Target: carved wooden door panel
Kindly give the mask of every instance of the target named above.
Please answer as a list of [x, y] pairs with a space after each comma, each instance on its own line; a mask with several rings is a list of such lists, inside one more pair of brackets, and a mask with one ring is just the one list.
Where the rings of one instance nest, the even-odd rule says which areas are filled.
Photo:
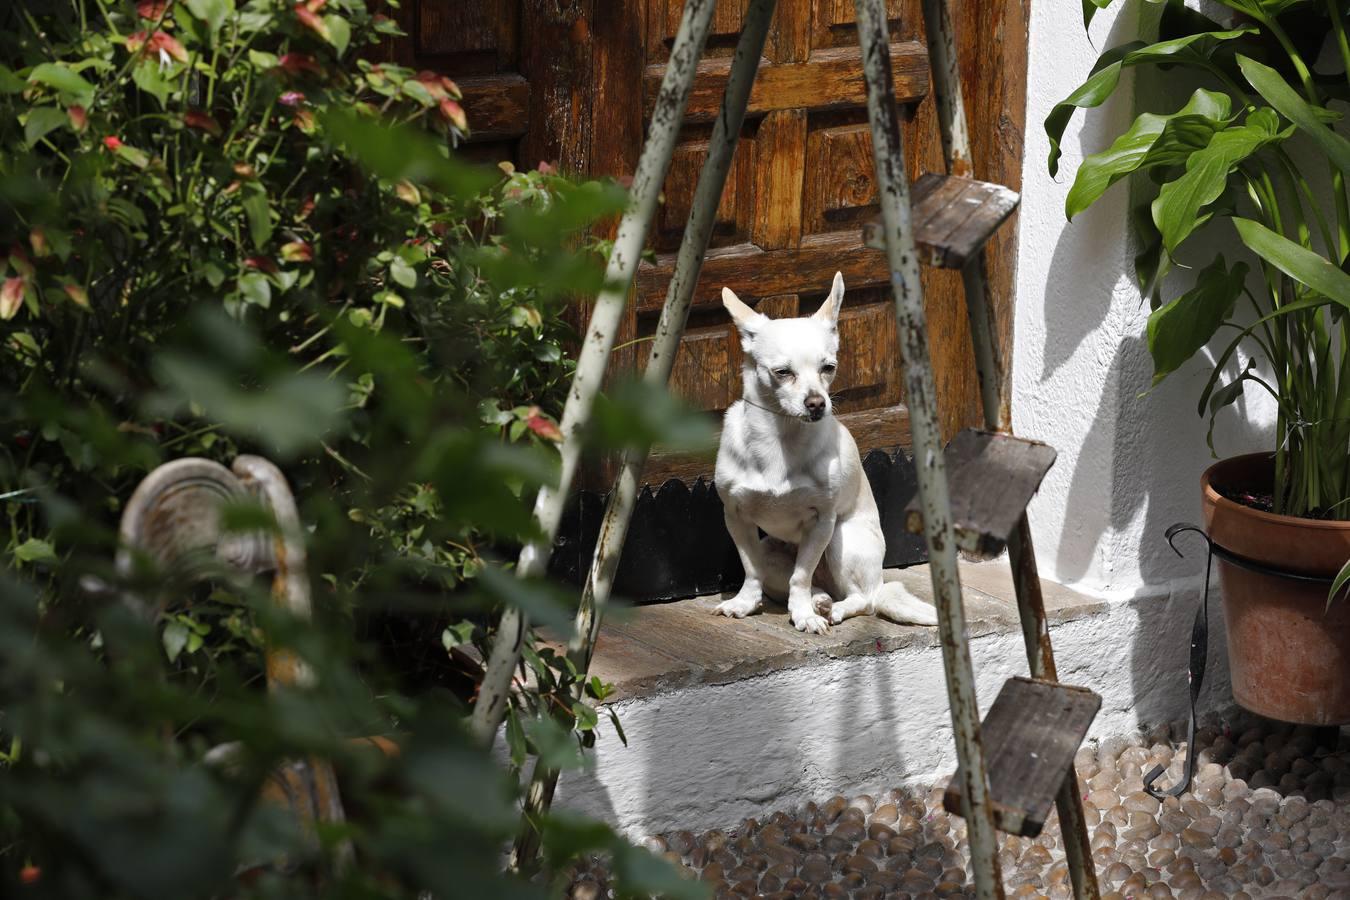
[[[775, 17], [672, 381], [675, 390], [700, 408], [717, 413], [739, 396], [741, 350], [718, 299], [724, 284], [771, 316], [807, 315], [819, 305], [836, 270], [842, 270], [849, 288], [843, 313], [836, 407], [863, 450], [909, 446], [908, 421], [884, 255], [861, 244], [861, 224], [876, 213], [870, 138], [852, 0], [779, 0]], [[405, 0], [399, 17], [410, 36], [393, 49], [400, 62], [451, 74], [464, 89], [476, 154], [532, 166], [543, 159], [588, 175], [628, 176], [634, 170], [681, 10], [682, 0]], [[640, 368], [659, 313], [748, 0], [717, 0], [713, 29], [697, 78], [651, 240], [656, 262], [642, 264], [616, 353], [615, 369]], [[979, 177], [1019, 188], [1028, 0], [953, 2]], [[943, 433], [980, 422], [978, 394], [958, 273], [926, 270], [924, 279]], [[897, 100], [913, 104], [914, 118], [905, 128], [912, 176], [943, 169], [933, 105], [927, 101], [928, 70], [917, 0], [889, 0]], [[1014, 226], [1006, 226], [991, 248], [994, 295], [1008, 345]], [[648, 481], [710, 473], [711, 461], [673, 458], [656, 453], [648, 470]], [[608, 472], [590, 483], [604, 489]]]

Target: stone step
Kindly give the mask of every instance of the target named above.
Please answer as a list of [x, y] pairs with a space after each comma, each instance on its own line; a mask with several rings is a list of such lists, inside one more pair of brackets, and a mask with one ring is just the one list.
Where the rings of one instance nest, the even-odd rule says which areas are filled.
[[[635, 837], [678, 828], [721, 828], [766, 808], [785, 808], [838, 794], [888, 789], [907, 784], [932, 785], [951, 776], [957, 765], [936, 628], [897, 625], [875, 617], [852, 618], [823, 635], [797, 633], [782, 606], [770, 603], [760, 614], [738, 620], [712, 615], [721, 595], [612, 610], [603, 624], [591, 672], [616, 688], [605, 706], [617, 714], [628, 741], [625, 745], [603, 714], [588, 769], [562, 775], [557, 804], [609, 821]], [[1120, 732], [1134, 722], [1129, 702], [1131, 645], [1139, 614], [1129, 604], [1105, 602], [1043, 580], [1043, 592], [1063, 675], [1102, 692], [1107, 704], [1095, 727]], [[1007, 560], [960, 564], [978, 698], [986, 710], [1007, 677], [1026, 675], [1026, 659]], [[1149, 663], [1150, 676], [1166, 681], [1169, 716], [1185, 711], [1185, 650], [1159, 645], [1160, 664]], [[925, 601], [932, 597], [927, 566], [887, 571]], [[1153, 610], [1171, 609], [1161, 597]]]

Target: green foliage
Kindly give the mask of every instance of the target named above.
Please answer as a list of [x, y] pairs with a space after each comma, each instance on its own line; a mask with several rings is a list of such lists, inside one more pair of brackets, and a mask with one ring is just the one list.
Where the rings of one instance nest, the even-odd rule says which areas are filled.
[[[1350, 298], [1350, 207], [1345, 182], [1350, 170], [1350, 142], [1333, 127], [1342, 118], [1327, 102], [1350, 95], [1350, 22], [1344, 4], [1306, 0], [1221, 0], [1243, 24], [1217, 23], [1173, 0], [1166, 0], [1158, 43], [1133, 42], [1104, 52], [1089, 79], [1054, 108], [1045, 125], [1051, 141], [1050, 172], [1057, 170], [1062, 135], [1075, 109], [1100, 106], [1116, 90], [1123, 67], [1147, 66], [1186, 68], [1207, 84], [1172, 112], [1145, 112], [1106, 150], [1088, 157], [1079, 168], [1065, 210], [1070, 218], [1092, 205], [1118, 180], [1147, 171], [1157, 196], [1132, 219], [1142, 251], [1135, 261], [1140, 284], [1154, 305], [1147, 332], [1156, 385], [1228, 327], [1238, 333], [1218, 359], [1199, 400], [1200, 415], [1209, 417], [1211, 449], [1215, 415], [1238, 399], [1249, 382], [1271, 393], [1278, 407], [1274, 510], [1300, 516], [1350, 518], [1350, 317], [1345, 308]], [[1244, 263], [1229, 268], [1221, 256], [1196, 268], [1193, 285], [1169, 301], [1160, 296], [1162, 279], [1199, 233], [1216, 230], [1231, 244], [1234, 236], [1254, 254], [1261, 285], [1252, 286]], [[1316, 74], [1309, 65], [1325, 50], [1340, 58], [1342, 72]], [[1315, 158], [1331, 189], [1316, 187], [1296, 159]], [[1234, 376], [1223, 372], [1240, 345], [1247, 345], [1252, 359]], [[1113, 0], [1083, 0], [1085, 21]], [[1253, 363], [1263, 356], [1273, 374], [1264, 376]], [[1246, 325], [1247, 306], [1238, 302], [1245, 295], [1256, 323]]]
[[[544, 883], [501, 873], [498, 852], [517, 830], [520, 772], [534, 756], [551, 766], [579, 765], [583, 748], [617, 737], [592, 708], [609, 690], [528, 637], [529, 686], [512, 698], [508, 767], [466, 738], [462, 722], [473, 701], [476, 657], [501, 609], [513, 604], [566, 633], [575, 597], [546, 583], [521, 582], [503, 570], [514, 546], [534, 535], [532, 495], [557, 477], [557, 415], [567, 380], [565, 300], [598, 289], [604, 272], [586, 229], [626, 201], [617, 186], [469, 163], [455, 148], [470, 134], [453, 80], [372, 61], [371, 46], [398, 29], [359, 0], [77, 0], [68, 4], [19, 3], [0, 11], [0, 487], [9, 573], [0, 588], [0, 885], [64, 897], [320, 896], [543, 897]], [[196, 587], [146, 562], [128, 576], [111, 570], [121, 505], [148, 470], [180, 455], [230, 460], [251, 451], [282, 463], [299, 502], [317, 615], [311, 624], [286, 619], [259, 586], [223, 581]], [[550, 818], [544, 848], [554, 878], [579, 851], [612, 853], [625, 896], [698, 894], [659, 860], [624, 843], [605, 826]], [[260, 799], [259, 789], [281, 763], [331, 758], [342, 780], [348, 825], [309, 835]], [[690, 433], [664, 394], [640, 404], [622, 394], [600, 424], [606, 443], [628, 445]], [[409, 680], [404, 649], [382, 645], [368, 623], [387, 614], [433, 621], [408, 652], [439, 660], [434, 679]], [[263, 649], [291, 648], [317, 676], [306, 690], [262, 690]], [[349, 738], [390, 732], [408, 736], [398, 757], [371, 754]], [[233, 506], [222, 521], [232, 530], [276, 527], [258, 506]], [[133, 615], [125, 594], [164, 602], [153, 621]], [[207, 751], [233, 742], [226, 766]], [[250, 881], [235, 873], [264, 864]]]

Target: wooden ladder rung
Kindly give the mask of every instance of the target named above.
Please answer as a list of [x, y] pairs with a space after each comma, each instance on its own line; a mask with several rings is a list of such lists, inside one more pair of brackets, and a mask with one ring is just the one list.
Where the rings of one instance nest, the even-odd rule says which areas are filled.
[[[958, 433], [945, 450], [945, 458], [951, 501], [951, 513], [958, 546], [967, 552], [983, 556], [997, 555], [1001, 551], [1056, 457], [1056, 451], [1046, 444], [1009, 435], [966, 428]], [[923, 518], [918, 496], [907, 505], [906, 526], [911, 533], [923, 534]]]
[[[961, 268], [989, 239], [1020, 202], [1019, 194], [1003, 186], [962, 177], [926, 173], [911, 186], [911, 200], [915, 243], [921, 264], [943, 268]], [[879, 217], [865, 224], [863, 236], [866, 246], [884, 250], [883, 228]]]
[[[1074, 756], [1100, 707], [1102, 699], [1090, 689], [1017, 676], [1007, 681], [979, 729], [997, 829], [1030, 838], [1040, 834], [1059, 790], [1072, 766]], [[950, 812], [961, 816], [962, 772], [959, 768], [945, 790], [944, 807]]]

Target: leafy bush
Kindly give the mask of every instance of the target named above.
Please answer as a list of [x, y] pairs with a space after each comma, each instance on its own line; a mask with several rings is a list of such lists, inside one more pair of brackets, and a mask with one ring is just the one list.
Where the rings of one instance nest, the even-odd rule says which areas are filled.
[[[567, 595], [502, 575], [491, 565], [501, 550], [533, 534], [531, 493], [556, 476], [554, 412], [566, 380], [564, 299], [597, 289], [602, 275], [584, 229], [624, 203], [618, 187], [565, 180], [547, 171], [481, 170], [452, 151], [469, 129], [452, 80], [368, 61], [360, 53], [397, 30], [359, 0], [75, 0], [69, 4], [21, 3], [0, 13], [0, 421], [4, 422], [0, 477], [12, 574], [0, 586], [0, 740], [7, 749], [0, 775], [0, 879], [35, 895], [144, 897], [323, 893], [356, 896], [539, 896], [544, 888], [498, 871], [496, 851], [514, 830], [519, 768], [537, 753], [552, 767], [579, 765], [578, 747], [595, 740], [596, 715], [569, 702], [577, 674], [542, 646], [527, 654], [537, 678], [515, 700], [510, 772], [464, 738], [460, 724], [474, 691], [475, 663], [461, 645], [483, 642], [502, 603], [526, 603], [535, 620], [570, 628]], [[228, 460], [255, 451], [281, 462], [299, 499], [319, 601], [312, 625], [286, 620], [259, 590], [227, 584], [181, 596], [150, 624], [107, 597], [148, 585], [123, 583], [110, 568], [121, 502], [155, 464], [189, 454]], [[258, 785], [284, 759], [332, 758], [343, 777], [349, 824], [313, 843], [258, 802]], [[441, 689], [412, 694], [353, 623], [361, 613], [388, 609], [429, 613], [447, 626], [432, 649], [454, 661]], [[603, 827], [554, 816], [546, 825], [546, 855], [555, 874], [579, 851], [613, 852], [630, 891], [688, 893], [689, 885]], [[267, 644], [294, 647], [319, 676], [308, 691], [259, 691], [258, 650]], [[344, 738], [393, 731], [411, 735], [398, 758], [371, 757]], [[235, 882], [235, 869], [284, 853], [300, 871]], [[228, 740], [244, 748], [230, 768], [203, 766], [205, 751]], [[339, 866], [346, 845], [355, 846], [356, 865]]]

